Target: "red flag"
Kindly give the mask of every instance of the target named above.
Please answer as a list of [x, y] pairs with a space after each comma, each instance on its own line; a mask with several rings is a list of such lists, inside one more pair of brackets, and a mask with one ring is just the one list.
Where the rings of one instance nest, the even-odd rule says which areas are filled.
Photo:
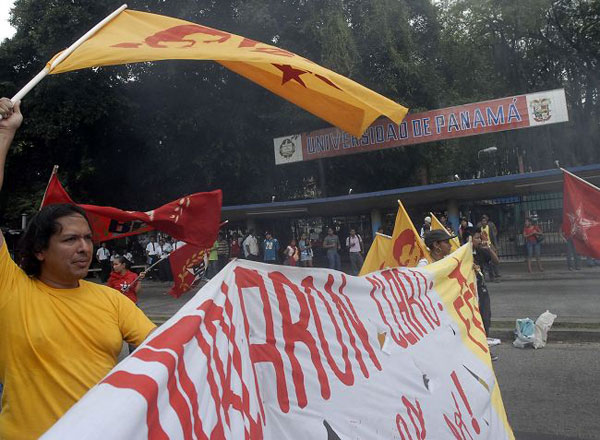
[[178, 248], [168, 256], [169, 262], [173, 276], [174, 284], [168, 293], [177, 299], [183, 294], [192, 288], [197, 286], [203, 277], [206, 269], [205, 257], [206, 253], [206, 249], [187, 244]]
[[[210, 192], [188, 195], [148, 212], [124, 211], [116, 208], [92, 205], [76, 204], [85, 210], [92, 227], [93, 241], [100, 242], [138, 234], [156, 229], [166, 233], [179, 240], [204, 248], [210, 248], [216, 239], [220, 223], [221, 203], [222, 199], [220, 190]], [[53, 204], [62, 203], [75, 204], [62, 186], [54, 172], [51, 177], [42, 203], [42, 207]]]
[[563, 232], [566, 238], [572, 238], [576, 251], [581, 255], [588, 256], [596, 259], [600, 259], [600, 189], [570, 173], [565, 171], [564, 176], [563, 217]]
[[57, 172], [58, 166], [55, 165], [42, 200], [41, 204], [40, 209], [47, 205], [56, 204], [76, 204], [70, 197], [58, 179], [56, 172]]

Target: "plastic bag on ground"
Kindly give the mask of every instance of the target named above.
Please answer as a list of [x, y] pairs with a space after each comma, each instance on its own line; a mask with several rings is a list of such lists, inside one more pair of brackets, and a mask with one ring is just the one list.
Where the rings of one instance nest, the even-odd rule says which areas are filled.
[[533, 346], [535, 349], [542, 348], [546, 345], [548, 332], [553, 324], [554, 321], [557, 317], [557, 315], [553, 314], [547, 310], [538, 317], [535, 323], [535, 333], [534, 337]]
[[524, 318], [522, 319], [517, 319], [516, 322], [515, 333], [516, 337], [514, 342], [513, 340], [513, 346], [520, 348], [524, 348], [533, 344], [535, 336], [535, 325], [533, 321], [529, 318]]

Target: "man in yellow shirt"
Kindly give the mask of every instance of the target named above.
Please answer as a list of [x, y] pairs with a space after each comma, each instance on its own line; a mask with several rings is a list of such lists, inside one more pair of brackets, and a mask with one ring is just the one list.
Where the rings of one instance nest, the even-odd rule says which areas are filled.
[[[22, 239], [20, 253], [20, 267], [10, 258], [4, 238], [0, 232], [0, 381], [4, 386], [0, 416], [0, 438], [4, 440], [38, 438], [92, 387], [102, 379], [116, 364], [123, 340], [133, 345], [139, 345], [156, 326], [126, 297], [113, 289], [83, 280], [87, 274], [93, 255], [92, 232], [84, 211], [74, 205], [51, 205], [40, 211], [32, 220]], [[15, 133], [23, 120], [18, 105], [3, 97], [0, 101], [0, 189], [2, 184], [6, 157]]]

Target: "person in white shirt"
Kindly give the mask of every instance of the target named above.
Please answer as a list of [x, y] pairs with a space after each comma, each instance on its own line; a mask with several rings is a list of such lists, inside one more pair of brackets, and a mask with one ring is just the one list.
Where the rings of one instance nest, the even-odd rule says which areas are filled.
[[[149, 242], [146, 247], [147, 265], [150, 266], [155, 263], [159, 260], [161, 254], [161, 250], [160, 245], [156, 242], [156, 238], [152, 236]], [[149, 273], [149, 277], [150, 279], [154, 278], [154, 274], [153, 276], [152, 273]]]
[[258, 241], [255, 235], [253, 230], [249, 230], [249, 234], [246, 238], [243, 243], [243, 247], [244, 253], [246, 259], [254, 261], [258, 261], [259, 254], [259, 250]]
[[160, 281], [172, 281], [173, 279], [171, 270], [169, 262], [167, 257], [173, 251], [172, 245], [163, 239], [159, 239], [160, 254], [159, 258], [164, 259], [158, 265], [158, 273]]
[[106, 283], [110, 275], [111, 269], [110, 256], [110, 252], [106, 246], [106, 242], [101, 243], [101, 247], [97, 250], [96, 255], [96, 259], [100, 265], [101, 270], [100, 277], [102, 283]]
[[346, 239], [346, 247], [348, 248], [351, 266], [351, 275], [357, 276], [361, 269], [363, 264], [363, 242], [361, 236], [357, 234], [355, 229], [350, 229], [350, 235]]

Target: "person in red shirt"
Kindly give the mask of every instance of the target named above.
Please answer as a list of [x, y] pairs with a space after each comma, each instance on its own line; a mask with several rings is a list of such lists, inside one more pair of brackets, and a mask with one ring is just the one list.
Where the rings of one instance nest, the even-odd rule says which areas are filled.
[[540, 272], [544, 271], [540, 262], [541, 248], [541, 242], [543, 239], [543, 234], [540, 228], [537, 224], [533, 224], [530, 218], [526, 218], [523, 231], [523, 236], [526, 242], [527, 254], [527, 261], [528, 271], [532, 273], [531, 260], [535, 254], [538, 268]]
[[126, 296], [132, 301], [137, 304], [138, 296], [141, 290], [141, 286], [140, 282], [144, 277], [145, 273], [143, 271], [139, 276], [130, 270], [130, 261], [123, 257], [118, 255], [113, 262], [113, 269], [106, 285], [120, 292]]

